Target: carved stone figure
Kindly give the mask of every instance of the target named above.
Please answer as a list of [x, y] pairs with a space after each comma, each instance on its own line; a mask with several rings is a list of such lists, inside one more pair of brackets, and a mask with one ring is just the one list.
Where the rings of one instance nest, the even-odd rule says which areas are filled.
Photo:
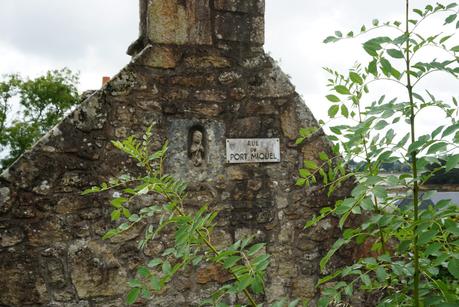
[[195, 130], [192, 134], [191, 144], [190, 149], [191, 160], [192, 160], [194, 166], [201, 166], [203, 161], [204, 155], [204, 147], [202, 142], [203, 140], [203, 134], [200, 130]]

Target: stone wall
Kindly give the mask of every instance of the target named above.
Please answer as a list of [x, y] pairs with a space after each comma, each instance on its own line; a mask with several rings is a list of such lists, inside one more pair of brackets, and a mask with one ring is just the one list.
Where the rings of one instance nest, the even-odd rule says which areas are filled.
[[[103, 242], [100, 237], [112, 226], [107, 195], [81, 196], [80, 192], [89, 186], [98, 184], [120, 174], [137, 172], [135, 164], [112, 146], [110, 141], [133, 135], [140, 136], [149, 125], [155, 124], [153, 148], [158, 148], [168, 138], [171, 149], [167, 163], [167, 171], [190, 182], [187, 206], [194, 209], [205, 203], [220, 211], [213, 240], [221, 245], [229, 244], [246, 235], [256, 235], [256, 240], [268, 243], [266, 251], [272, 255], [272, 263], [268, 270], [267, 295], [260, 300], [268, 302], [280, 297], [314, 298], [317, 294], [314, 286], [319, 276], [318, 263], [322, 254], [334, 241], [339, 234], [335, 220], [324, 220], [314, 229], [302, 229], [306, 220], [331, 202], [319, 188], [300, 189], [293, 184], [304, 159], [316, 159], [319, 151], [329, 151], [328, 145], [320, 135], [308, 140], [304, 146], [295, 146], [298, 128], [317, 126], [316, 122], [286, 76], [263, 51], [263, 1], [209, 0], [141, 1], [141, 36], [131, 47], [132, 61], [104, 87], [85, 100], [82, 105], [51, 131], [0, 177], [0, 306], [124, 306], [128, 278], [134, 277], [136, 266], [154, 257], [171, 244], [170, 236], [166, 235], [154, 241], [142, 252], [135, 247], [143, 226], [119, 238]], [[143, 304], [149, 306], [194, 306], [228, 279], [219, 268], [204, 264], [195, 270], [180, 273], [166, 290]], [[229, 165], [225, 161], [225, 138], [280, 138], [281, 163]], [[197, 125], [205, 130], [206, 156], [202, 166], [195, 167], [187, 156], [187, 138], [190, 128]], [[143, 204], [155, 200], [146, 197]], [[338, 257], [333, 265], [341, 263]], [[232, 304], [239, 298], [230, 298]]]

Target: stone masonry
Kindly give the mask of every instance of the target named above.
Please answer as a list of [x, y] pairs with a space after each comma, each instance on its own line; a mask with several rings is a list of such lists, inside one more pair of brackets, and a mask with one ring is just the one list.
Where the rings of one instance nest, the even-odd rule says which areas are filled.
[[[322, 135], [316, 135], [301, 146], [294, 145], [300, 127], [314, 127], [317, 123], [287, 77], [263, 50], [264, 36], [264, 0], [140, 0], [140, 38], [128, 48], [133, 60], [101, 89], [89, 97], [0, 177], [0, 306], [124, 306], [128, 279], [134, 276], [136, 267], [161, 253], [170, 243], [167, 234], [154, 241], [142, 252], [136, 248], [141, 228], [108, 242], [100, 239], [111, 226], [108, 195], [80, 196], [81, 191], [115, 176], [136, 171], [134, 163], [112, 146], [111, 142], [132, 135], [141, 136], [147, 127], [154, 124], [154, 148], [159, 148], [166, 139], [171, 143], [166, 172], [189, 181], [189, 196], [187, 204], [191, 208], [207, 203], [220, 211], [214, 241], [223, 246], [247, 235], [255, 235], [258, 241], [267, 243], [267, 252], [273, 256], [267, 280], [267, 296], [260, 299], [268, 304], [279, 297], [317, 298], [315, 284], [319, 277], [318, 263], [322, 254], [339, 235], [335, 220], [325, 220], [313, 229], [303, 230], [305, 221], [331, 202], [319, 188], [302, 189], [295, 186], [295, 179], [304, 159], [316, 159], [319, 151], [331, 152]], [[154, 296], [145, 306], [195, 306], [228, 279], [219, 268], [203, 264], [198, 269], [181, 273], [173, 280], [167, 290]], [[225, 138], [280, 138], [281, 163], [227, 165], [225, 157]], [[204, 132], [205, 157], [201, 166], [194, 166], [187, 153], [189, 130], [199, 126]], [[239, 298], [230, 298], [234, 304]]]

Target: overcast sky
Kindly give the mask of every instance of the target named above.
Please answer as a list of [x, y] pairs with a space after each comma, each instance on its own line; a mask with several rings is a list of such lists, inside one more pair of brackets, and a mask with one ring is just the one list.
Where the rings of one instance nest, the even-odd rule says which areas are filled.
[[[51, 69], [67, 67], [80, 72], [80, 90], [100, 88], [102, 75], [112, 76], [131, 60], [125, 53], [128, 45], [138, 37], [138, 0], [0, 0], [0, 74], [18, 72], [32, 77]], [[326, 45], [322, 43], [323, 39], [337, 30], [349, 31], [359, 29], [362, 24], [370, 24], [373, 17], [382, 20], [402, 20], [405, 1], [401, 0], [266, 0], [266, 43], [265, 48], [275, 59], [279, 60], [284, 71], [290, 75], [294, 83], [317, 118], [325, 118], [327, 103], [324, 97], [326, 93], [326, 74], [321, 68], [325, 66], [344, 69], [351, 67], [355, 61], [363, 61], [367, 58], [360, 46], [362, 41], [350, 40], [336, 44]], [[446, 96], [454, 94], [458, 84], [443, 76], [435, 76], [428, 86], [433, 86], [438, 94]], [[428, 128], [442, 120], [430, 114], [420, 118], [420, 123]], [[430, 1], [412, 0], [413, 7], [424, 7]], [[383, 93], [387, 90], [387, 85], [374, 89]], [[437, 26], [428, 28], [435, 30]]]

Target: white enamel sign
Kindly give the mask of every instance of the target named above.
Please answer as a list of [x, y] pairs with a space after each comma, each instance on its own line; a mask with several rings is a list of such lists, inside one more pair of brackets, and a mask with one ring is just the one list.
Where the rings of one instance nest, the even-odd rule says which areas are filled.
[[280, 162], [280, 143], [278, 138], [271, 138], [267, 139], [226, 139], [226, 157], [227, 163], [233, 164], [234, 163], [267, 163]]

